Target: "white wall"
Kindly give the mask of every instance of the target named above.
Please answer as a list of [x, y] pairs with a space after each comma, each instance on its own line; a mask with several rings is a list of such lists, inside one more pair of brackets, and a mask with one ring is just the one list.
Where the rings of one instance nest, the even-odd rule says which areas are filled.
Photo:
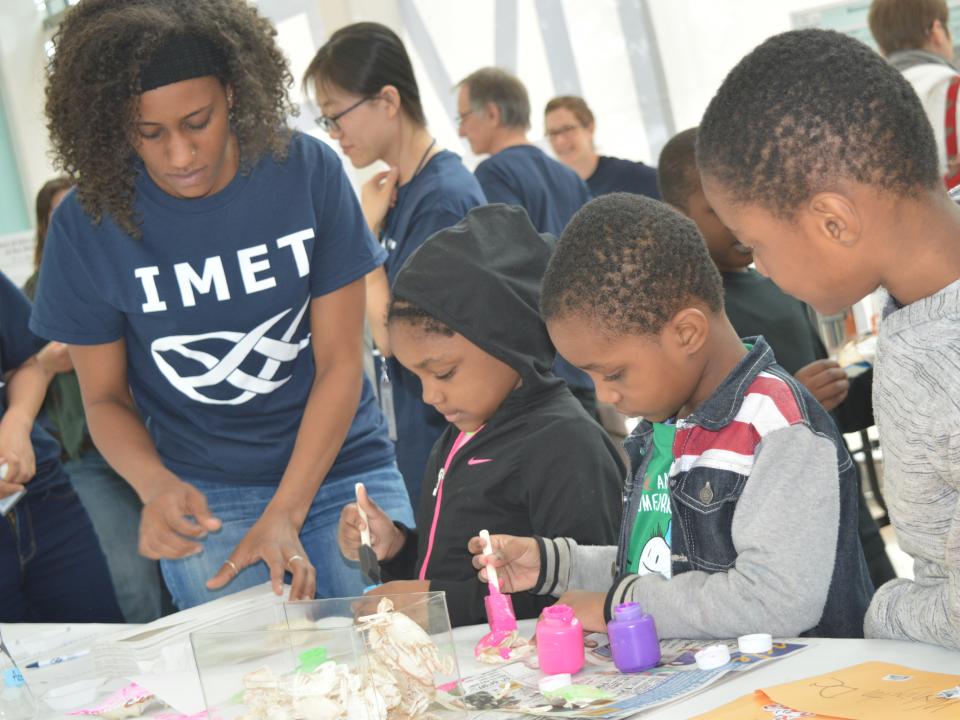
[[20, 172], [25, 196], [32, 221], [34, 199], [38, 189], [56, 173], [48, 157], [49, 146], [43, 109], [44, 103], [45, 62], [44, 43], [46, 39], [42, 25], [43, 17], [32, 0], [0, 0], [0, 79], [11, 136]]
[[[791, 28], [791, 12], [825, 5], [824, 0], [513, 0], [469, 3], [440, 0], [406, 0], [424, 26], [450, 85], [478, 67], [494, 63], [497, 32], [496, 7], [510, 6], [516, 21], [516, 72], [528, 87], [532, 105], [531, 137], [544, 147], [541, 111], [546, 101], [557, 93], [540, 27], [541, 12], [562, 7], [581, 90], [598, 117], [597, 141], [601, 152], [655, 163], [659, 145], [648, 136], [628, 56], [627, 43], [638, 39], [624, 37], [621, 15], [625, 7], [647, 9], [661, 57], [660, 69], [667, 92], [668, 121], [676, 131], [697, 124], [706, 106], [727, 73], [742, 56], [771, 35]], [[411, 42], [403, 13], [405, 0], [258, 0], [262, 12], [276, 21], [297, 82], [314, 51], [336, 27], [360, 20], [376, 20], [389, 25], [406, 38], [420, 83], [428, 120], [440, 144], [461, 153], [469, 166], [477, 161], [458, 137], [451, 117], [452, 91], [433, 82], [438, 72], [429, 53]], [[52, 175], [43, 112], [44, 31], [33, 0], [0, 0], [0, 75], [26, 196], [31, 201], [39, 187]], [[304, 107], [299, 126], [314, 132], [312, 108]], [[355, 182], [367, 175], [352, 173]]]
[[728, 73], [741, 58], [771, 35], [792, 29], [791, 13], [830, 4], [829, 0], [649, 0], [660, 45], [661, 58], [671, 101], [676, 131], [697, 125], [711, 98]]

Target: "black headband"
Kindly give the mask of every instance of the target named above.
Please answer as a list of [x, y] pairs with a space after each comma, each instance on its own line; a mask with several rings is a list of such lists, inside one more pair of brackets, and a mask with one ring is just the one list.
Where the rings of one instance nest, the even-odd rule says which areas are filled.
[[201, 36], [182, 34], [177, 34], [170, 37], [141, 68], [140, 78], [141, 92], [145, 92], [167, 85], [185, 80], [211, 75], [224, 79], [226, 67], [221, 51], [211, 42]]

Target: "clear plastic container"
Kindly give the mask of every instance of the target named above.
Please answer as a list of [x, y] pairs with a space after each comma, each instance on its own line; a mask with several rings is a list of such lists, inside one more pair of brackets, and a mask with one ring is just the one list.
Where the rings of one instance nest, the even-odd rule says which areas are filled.
[[417, 717], [428, 714], [440, 718], [465, 717], [457, 702], [462, 690], [444, 593], [430, 592], [376, 597], [332, 599], [283, 604], [272, 612], [231, 619], [228, 623], [192, 633], [190, 637], [204, 699], [210, 716], [230, 720], [243, 716], [249, 720], [281, 717], [292, 719], [319, 717], [351, 719]]
[[32, 720], [37, 716], [38, 706], [19, 668], [10, 654], [0, 635], [0, 720]]

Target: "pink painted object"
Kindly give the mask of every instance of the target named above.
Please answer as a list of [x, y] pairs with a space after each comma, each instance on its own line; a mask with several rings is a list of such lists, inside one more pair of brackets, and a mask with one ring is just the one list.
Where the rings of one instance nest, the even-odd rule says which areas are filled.
[[147, 704], [154, 699], [154, 693], [134, 683], [131, 683], [125, 687], [117, 691], [93, 707], [72, 711], [68, 715], [98, 716], [112, 720], [120, 720], [141, 715]]
[[570, 606], [557, 604], [544, 609], [536, 627], [537, 650], [541, 672], [548, 675], [565, 673], [574, 674], [584, 666], [584, 647], [583, 628]]
[[[495, 568], [487, 565], [489, 595], [485, 597], [484, 602], [488, 620], [491, 630], [478, 642], [474, 654], [478, 656], [489, 648], [499, 648], [499, 654], [505, 660], [510, 659], [510, 652], [515, 641], [518, 627], [510, 595], [502, 593], [499, 588], [499, 579]], [[479, 534], [484, 544], [484, 555], [493, 555], [488, 530], [481, 530]]]

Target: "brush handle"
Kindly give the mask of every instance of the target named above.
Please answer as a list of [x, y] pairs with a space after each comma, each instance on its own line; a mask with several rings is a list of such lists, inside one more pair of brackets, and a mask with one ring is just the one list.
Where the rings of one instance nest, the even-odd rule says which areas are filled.
[[[491, 594], [500, 594], [499, 580], [496, 569], [491, 565], [487, 565], [488, 583]], [[485, 528], [478, 533], [483, 543], [483, 554], [486, 556], [492, 556], [493, 552], [489, 533]]]
[[364, 545], [371, 546], [368, 517], [360, 503], [359, 491], [364, 487], [362, 483], [356, 483], [355, 490], [358, 511], [364, 526], [360, 531], [361, 537], [361, 543]]

